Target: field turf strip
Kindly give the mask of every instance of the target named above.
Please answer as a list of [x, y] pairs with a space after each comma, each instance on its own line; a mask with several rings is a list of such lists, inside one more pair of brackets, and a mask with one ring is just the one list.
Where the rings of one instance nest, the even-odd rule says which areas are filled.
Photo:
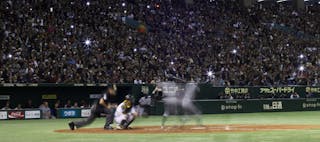
[[[20, 120], [0, 121], [0, 142], [203, 142], [207, 141], [214, 142], [304, 142], [302, 141], [311, 142], [320, 142], [320, 129], [312, 130], [292, 130], [270, 131], [246, 132], [238, 132], [193, 134], [105, 134], [70, 134], [53, 132], [54, 130], [67, 128], [67, 122], [68, 122], [74, 119], [58, 119], [54, 120]], [[311, 111], [307, 112], [293, 112], [271, 113], [254, 113], [232, 114], [225, 114], [203, 115], [203, 123], [206, 124], [313, 124], [320, 125], [320, 111]], [[148, 118], [138, 118], [133, 124], [133, 126], [156, 125], [160, 125], [161, 117], [157, 116], [153, 116]], [[93, 128], [102, 127], [104, 123], [104, 118], [96, 120], [93, 124], [88, 126]], [[168, 119], [168, 124], [172, 125], [174, 124], [178, 124], [177, 119], [173, 117]], [[194, 124], [191, 119], [190, 124]]]

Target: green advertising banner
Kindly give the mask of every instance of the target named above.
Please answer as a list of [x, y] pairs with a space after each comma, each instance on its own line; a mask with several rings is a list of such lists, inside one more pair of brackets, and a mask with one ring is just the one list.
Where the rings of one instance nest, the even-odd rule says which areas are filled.
[[[240, 113], [261, 112], [275, 112], [298, 111], [309, 111], [320, 110], [320, 99], [264, 99], [262, 100], [258, 99], [255, 99], [251, 100], [198, 100], [194, 101], [194, 102], [202, 112], [202, 113], [207, 114], [230, 113]], [[155, 114], [159, 115], [163, 113], [163, 103], [161, 102], [157, 102], [155, 106], [156, 106], [153, 110], [153, 114]]]
[[58, 118], [80, 118], [81, 116], [81, 109], [76, 109], [62, 108], [63, 109], [58, 109]]
[[89, 117], [91, 113], [91, 109], [89, 108], [59, 108], [58, 111], [58, 118], [76, 118], [85, 117]]

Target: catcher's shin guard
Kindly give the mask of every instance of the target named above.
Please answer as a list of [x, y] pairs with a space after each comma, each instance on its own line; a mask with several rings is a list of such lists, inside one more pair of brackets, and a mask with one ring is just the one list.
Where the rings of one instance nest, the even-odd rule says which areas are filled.
[[129, 126], [135, 119], [130, 120], [132, 121], [126, 122], [123, 126], [125, 127], [123, 128], [128, 128]]

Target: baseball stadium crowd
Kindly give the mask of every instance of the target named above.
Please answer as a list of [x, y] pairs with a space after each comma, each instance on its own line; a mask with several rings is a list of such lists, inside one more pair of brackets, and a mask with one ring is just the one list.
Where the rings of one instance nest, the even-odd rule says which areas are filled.
[[[56, 2], [56, 0], [49, 1], [43, 0], [2, 0], [0, 4], [0, 43], [0, 82], [5, 83], [148, 83], [165, 80], [168, 74], [184, 79], [191, 79], [203, 82], [209, 82], [217, 86], [227, 86], [231, 85], [244, 86], [271, 85], [320, 85], [320, 25], [320, 5], [309, 6], [306, 10], [298, 11], [286, 4], [278, 3], [269, 4], [257, 3], [251, 8], [243, 8], [237, 1], [225, 0], [218, 0], [196, 1], [186, 7], [174, 6], [170, 1], [114, 0], [95, 0], [85, 1], [67, 0]], [[126, 21], [136, 21], [140, 25], [136, 28]]]

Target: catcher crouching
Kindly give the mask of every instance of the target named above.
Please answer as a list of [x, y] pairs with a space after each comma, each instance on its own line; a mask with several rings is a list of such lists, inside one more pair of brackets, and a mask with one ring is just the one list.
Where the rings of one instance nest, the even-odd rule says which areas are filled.
[[133, 101], [131, 96], [129, 95], [127, 95], [125, 99], [122, 103], [120, 103], [116, 109], [116, 111], [114, 117], [115, 122], [117, 126], [116, 125], [116, 129], [130, 129], [129, 125], [134, 121], [138, 114], [133, 106]]

